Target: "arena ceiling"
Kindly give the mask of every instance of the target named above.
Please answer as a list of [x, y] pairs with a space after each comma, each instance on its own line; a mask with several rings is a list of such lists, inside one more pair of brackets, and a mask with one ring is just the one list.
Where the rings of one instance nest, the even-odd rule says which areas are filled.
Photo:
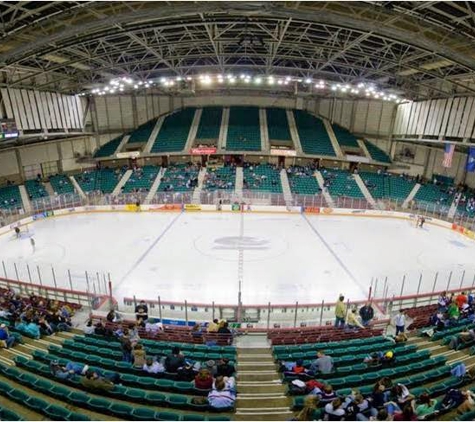
[[70, 1], [54, 2], [24, 1], [5, 1], [0, 3], [0, 84], [4, 86], [77, 93], [118, 77], [130, 77], [146, 80], [153, 78], [176, 77], [183, 80], [207, 72], [219, 74], [246, 72], [255, 75], [278, 75], [284, 77], [322, 79], [336, 83], [372, 83], [412, 99], [442, 97], [462, 93], [475, 94], [475, 5], [472, 1], [449, 2], [429, 1], [324, 2], [155, 2], [151, 1], [115, 2]]

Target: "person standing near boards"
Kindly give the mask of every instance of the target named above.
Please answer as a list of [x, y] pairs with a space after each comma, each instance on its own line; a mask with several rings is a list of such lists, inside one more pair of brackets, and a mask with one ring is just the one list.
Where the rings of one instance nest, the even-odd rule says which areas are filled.
[[34, 253], [35, 250], [35, 241], [33, 237], [31, 237], [30, 240], [31, 245]]

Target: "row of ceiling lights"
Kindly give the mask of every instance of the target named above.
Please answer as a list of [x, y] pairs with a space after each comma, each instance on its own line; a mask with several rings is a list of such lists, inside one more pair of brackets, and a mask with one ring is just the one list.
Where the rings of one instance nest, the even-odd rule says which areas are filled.
[[247, 74], [240, 74], [239, 76], [231, 74], [223, 75], [213, 75], [206, 74], [193, 77], [191, 76], [183, 77], [179, 76], [172, 78], [163, 77], [157, 80], [141, 81], [136, 81], [131, 78], [125, 77], [111, 80], [109, 84], [102, 87], [93, 89], [89, 92], [80, 93], [81, 96], [93, 94], [94, 95], [104, 95], [124, 92], [126, 90], [148, 89], [154, 86], [173, 87], [178, 84], [194, 81], [205, 87], [210, 87], [214, 84], [221, 85], [249, 84], [260, 85], [288, 85], [292, 83], [297, 83], [312, 86], [318, 90], [329, 90], [346, 94], [361, 95], [367, 97], [399, 103], [409, 101], [394, 94], [386, 93], [377, 89], [373, 84], [366, 84], [361, 82], [355, 85], [335, 83], [322, 80], [317, 80], [310, 78], [302, 78], [274, 76], [251, 76]]

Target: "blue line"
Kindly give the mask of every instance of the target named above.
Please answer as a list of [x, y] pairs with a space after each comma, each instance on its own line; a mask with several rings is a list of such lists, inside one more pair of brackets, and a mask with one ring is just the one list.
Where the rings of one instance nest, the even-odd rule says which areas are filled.
[[177, 215], [159, 235], [147, 249], [138, 259], [133, 265], [130, 270], [126, 273], [114, 287], [117, 288], [122, 282], [126, 280], [129, 275], [141, 264], [146, 257], [157, 244], [175, 223], [183, 213], [183, 211]]
[[346, 266], [336, 253], [327, 242], [319, 232], [312, 224], [304, 213], [301, 214], [312, 230], [339, 264], [346, 273], [358, 286], [363, 292], [366, 296], [367, 293], [363, 287], [356, 278]]

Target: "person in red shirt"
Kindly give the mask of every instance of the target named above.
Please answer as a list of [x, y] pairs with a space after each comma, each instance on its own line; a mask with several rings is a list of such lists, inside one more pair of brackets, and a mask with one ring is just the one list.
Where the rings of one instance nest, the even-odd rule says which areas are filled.
[[305, 373], [305, 368], [303, 365], [303, 361], [300, 359], [296, 361], [296, 365], [292, 368], [292, 372], [297, 373], [295, 374]]
[[207, 369], [201, 369], [197, 375], [196, 376], [194, 381], [195, 385], [196, 388], [205, 390], [209, 390], [212, 388], [213, 382], [213, 378], [209, 370]]
[[455, 299], [455, 301], [459, 309], [462, 309], [463, 305], [467, 303], [467, 297], [465, 294], [465, 292], [460, 293]]

